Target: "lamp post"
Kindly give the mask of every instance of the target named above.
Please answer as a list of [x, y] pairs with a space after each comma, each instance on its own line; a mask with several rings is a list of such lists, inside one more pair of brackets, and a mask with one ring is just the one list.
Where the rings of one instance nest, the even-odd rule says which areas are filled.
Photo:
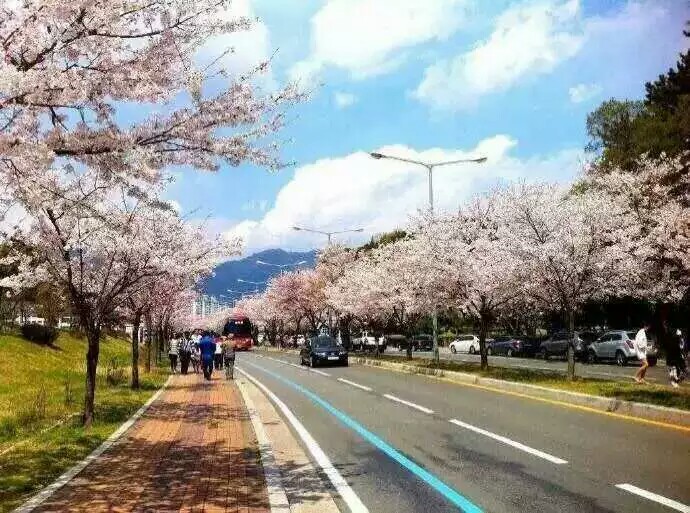
[[[434, 213], [433, 173], [434, 168], [444, 166], [467, 163], [476, 163], [478, 164], [486, 162], [487, 158], [483, 157], [435, 162], [426, 162], [414, 159], [407, 158], [384, 154], [376, 152], [371, 152], [370, 156], [375, 159], [388, 159], [421, 166], [427, 169], [428, 173], [428, 195], [429, 209], [432, 217]], [[438, 333], [438, 315], [436, 302], [434, 302], [432, 313], [433, 351], [434, 363], [439, 364]]]
[[331, 243], [333, 234], [334, 235], [346, 233], [356, 233], [363, 232], [364, 228], [349, 229], [345, 230], [333, 231], [324, 231], [307, 228], [297, 226], [293, 226], [293, 230], [298, 231], [303, 231], [327, 236], [327, 242], [330, 247]]
[[241, 283], [245, 283], [250, 284], [255, 286], [254, 293], [258, 292], [258, 285], [266, 284], [268, 282], [264, 281], [260, 281], [258, 282], [246, 280], [239, 278], [236, 280]]
[[305, 259], [297, 262], [284, 264], [276, 264], [263, 261], [257, 259], [256, 264], [265, 266], [269, 266], [274, 267], [279, 269], [281, 275], [288, 267], [297, 267], [301, 265], [308, 263]]

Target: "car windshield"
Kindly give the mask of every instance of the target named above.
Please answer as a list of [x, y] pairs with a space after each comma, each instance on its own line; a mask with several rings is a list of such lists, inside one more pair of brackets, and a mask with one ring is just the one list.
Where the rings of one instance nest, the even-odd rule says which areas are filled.
[[628, 331], [627, 333], [627, 337], [630, 339], [635, 339], [636, 335], [636, 332], [632, 331]]
[[319, 337], [312, 339], [311, 343], [314, 348], [334, 348], [338, 347], [336, 340], [332, 338], [327, 336], [322, 336], [324, 337]]
[[511, 337], [507, 336], [497, 336], [499, 337], [495, 337], [494, 341], [497, 342], [503, 342], [507, 341], [511, 339]]

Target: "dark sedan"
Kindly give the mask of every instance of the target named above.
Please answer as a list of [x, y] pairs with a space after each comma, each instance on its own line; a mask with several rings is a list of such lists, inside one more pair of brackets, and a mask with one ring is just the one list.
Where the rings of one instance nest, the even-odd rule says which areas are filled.
[[504, 355], [509, 357], [516, 356], [533, 356], [536, 351], [534, 347], [530, 342], [510, 336], [497, 336], [488, 346], [487, 351], [489, 355]]
[[300, 354], [300, 364], [313, 367], [330, 364], [348, 366], [348, 352], [343, 346], [338, 344], [334, 338], [326, 335], [322, 335], [308, 340], [301, 349]]

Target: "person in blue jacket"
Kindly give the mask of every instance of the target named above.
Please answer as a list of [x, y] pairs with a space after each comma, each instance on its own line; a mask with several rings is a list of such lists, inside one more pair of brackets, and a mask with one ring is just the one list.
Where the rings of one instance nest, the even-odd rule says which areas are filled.
[[203, 373], [206, 380], [210, 380], [213, 370], [214, 355], [216, 350], [216, 344], [210, 332], [205, 331], [201, 339], [197, 345], [200, 351], [201, 360]]

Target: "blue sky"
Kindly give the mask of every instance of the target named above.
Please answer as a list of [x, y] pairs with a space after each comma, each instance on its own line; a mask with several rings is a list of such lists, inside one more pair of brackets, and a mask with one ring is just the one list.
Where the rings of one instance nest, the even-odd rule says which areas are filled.
[[322, 245], [323, 239], [291, 230], [294, 225], [330, 230], [364, 227], [363, 235], [345, 236], [345, 242], [355, 243], [392, 227], [401, 226], [426, 202], [426, 175], [414, 166], [370, 159], [365, 152], [378, 150], [397, 155], [435, 160], [481, 155], [490, 159], [482, 166], [456, 166], [438, 171], [435, 177], [436, 202], [441, 209], [452, 209], [468, 197], [503, 179], [570, 181], [582, 169], [586, 114], [607, 98], [640, 98], [646, 82], [673, 65], [688, 39], [682, 37], [683, 22], [690, 18], [690, 4], [684, 0], [545, 0], [539, 1], [425, 0], [306, 0], [282, 3], [276, 0], [234, 0], [235, 13], [259, 17], [251, 32], [212, 42], [210, 51], [232, 44], [238, 52], [227, 65], [238, 72], [272, 55], [270, 74], [258, 82], [267, 91], [294, 79], [311, 93], [309, 100], [288, 110], [289, 125], [277, 137], [284, 141], [282, 157], [295, 164], [276, 173], [246, 165], [212, 174], [187, 171], [179, 174], [169, 193], [187, 215], [208, 219], [209, 228], [244, 238], [248, 252], [268, 247], [305, 249]]

